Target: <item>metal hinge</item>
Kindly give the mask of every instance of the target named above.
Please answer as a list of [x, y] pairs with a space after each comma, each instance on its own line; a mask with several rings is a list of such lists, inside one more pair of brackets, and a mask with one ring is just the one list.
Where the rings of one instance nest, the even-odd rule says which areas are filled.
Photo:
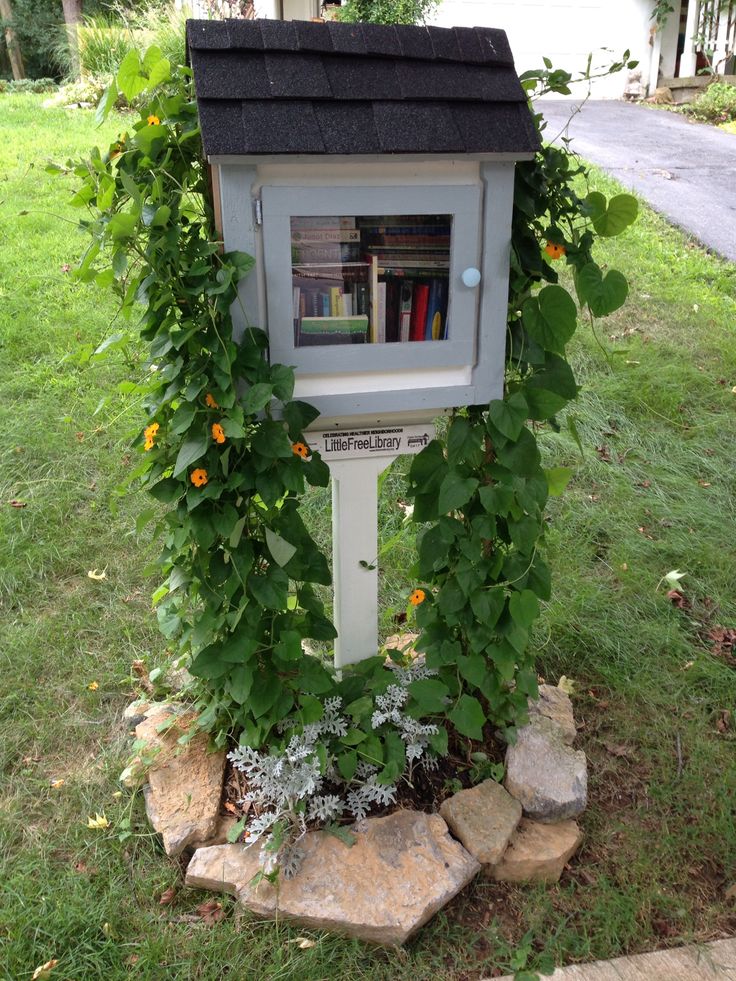
[[257, 226], [262, 226], [262, 203], [260, 198], [256, 198], [253, 204], [254, 210], [254, 214], [255, 222]]

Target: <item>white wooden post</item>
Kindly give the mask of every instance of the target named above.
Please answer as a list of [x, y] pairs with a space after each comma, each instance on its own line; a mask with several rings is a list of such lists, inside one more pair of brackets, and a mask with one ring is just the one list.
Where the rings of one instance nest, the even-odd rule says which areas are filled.
[[396, 456], [372, 456], [331, 462], [333, 514], [332, 523], [333, 547], [334, 621], [338, 635], [335, 646], [335, 666], [339, 668], [376, 655], [378, 648], [378, 574], [377, 565], [378, 543], [377, 513], [378, 503], [378, 477], [394, 460]]
[[690, 0], [688, 7], [684, 46], [680, 62], [680, 77], [690, 77], [695, 75], [696, 62], [695, 41], [695, 37], [698, 29], [700, 9], [700, 0]]

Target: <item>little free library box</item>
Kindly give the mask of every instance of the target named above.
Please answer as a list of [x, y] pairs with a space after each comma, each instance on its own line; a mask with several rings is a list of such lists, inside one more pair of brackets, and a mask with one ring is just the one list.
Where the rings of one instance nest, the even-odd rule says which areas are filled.
[[216, 204], [225, 250], [241, 250], [256, 257], [256, 273], [243, 281], [233, 312], [237, 331], [256, 325], [268, 332], [270, 360], [296, 367], [296, 397], [312, 402], [322, 413], [317, 425], [383, 426], [422, 422], [453, 406], [483, 403], [502, 395], [514, 164], [535, 154], [539, 141], [504, 32], [496, 30], [259, 20], [188, 21], [187, 34], [205, 152], [212, 167]]

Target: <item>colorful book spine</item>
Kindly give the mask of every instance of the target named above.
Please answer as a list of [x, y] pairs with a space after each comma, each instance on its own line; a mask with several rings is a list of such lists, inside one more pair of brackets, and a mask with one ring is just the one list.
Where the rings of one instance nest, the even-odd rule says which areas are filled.
[[412, 299], [414, 285], [412, 281], [408, 280], [402, 284], [400, 299], [399, 342], [408, 342], [410, 338]]
[[430, 287], [425, 283], [417, 283], [414, 287], [412, 301], [412, 306], [410, 318], [410, 328], [409, 337], [410, 341], [423, 341], [425, 338], [425, 328]]

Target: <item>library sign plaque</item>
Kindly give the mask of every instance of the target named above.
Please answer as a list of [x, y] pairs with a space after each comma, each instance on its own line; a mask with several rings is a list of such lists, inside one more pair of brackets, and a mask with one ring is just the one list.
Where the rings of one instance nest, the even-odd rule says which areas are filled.
[[328, 464], [332, 461], [385, 456], [393, 457], [404, 454], [418, 454], [435, 436], [435, 426], [431, 424], [408, 426], [393, 426], [384, 428], [322, 431], [310, 435], [310, 442]]

